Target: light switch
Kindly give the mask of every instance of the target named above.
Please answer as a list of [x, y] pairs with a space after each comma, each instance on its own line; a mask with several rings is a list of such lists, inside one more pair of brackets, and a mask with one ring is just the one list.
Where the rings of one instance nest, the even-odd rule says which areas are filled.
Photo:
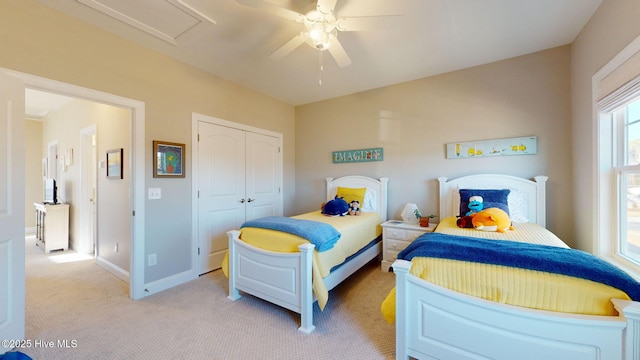
[[148, 198], [149, 200], [156, 199], [161, 199], [161, 188], [149, 188], [148, 191]]

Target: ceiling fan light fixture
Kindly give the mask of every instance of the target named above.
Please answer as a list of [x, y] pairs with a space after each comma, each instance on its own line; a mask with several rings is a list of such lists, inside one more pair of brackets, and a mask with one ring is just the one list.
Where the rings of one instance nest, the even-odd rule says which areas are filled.
[[313, 10], [306, 14], [304, 23], [306, 30], [304, 33], [305, 40], [307, 44], [316, 49], [325, 50], [331, 46], [332, 38], [337, 37], [336, 20], [331, 14], [327, 15], [323, 14], [316, 10]]
[[376, 20], [381, 16], [360, 16], [344, 18], [336, 18], [335, 11], [337, 0], [316, 0], [316, 9], [303, 14], [272, 3], [273, 0], [235, 0], [241, 4], [280, 16], [287, 19], [304, 25], [304, 29], [281, 46], [269, 56], [274, 59], [279, 59], [288, 54], [305, 42], [311, 47], [319, 51], [320, 69], [322, 73], [322, 53], [327, 50], [340, 68], [349, 66], [352, 62], [337, 36], [339, 31], [356, 31], [367, 30], [371, 28], [377, 29], [381, 27], [376, 25]]
[[323, 21], [317, 21], [308, 26], [304, 34], [306, 43], [314, 48], [321, 50], [325, 50], [329, 48], [331, 44], [331, 40], [337, 36], [337, 32], [335, 28], [329, 24]]

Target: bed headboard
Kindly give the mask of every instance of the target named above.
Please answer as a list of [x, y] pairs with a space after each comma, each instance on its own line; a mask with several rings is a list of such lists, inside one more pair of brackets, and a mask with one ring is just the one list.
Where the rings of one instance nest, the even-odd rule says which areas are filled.
[[377, 179], [356, 175], [351, 175], [338, 178], [326, 178], [327, 193], [327, 201], [334, 199], [337, 192], [337, 187], [356, 188], [366, 188], [365, 201], [366, 204], [362, 204], [362, 211], [367, 211], [367, 207], [372, 207], [371, 211], [377, 211], [380, 215], [383, 222], [387, 220], [387, 190], [388, 178], [384, 177]]
[[459, 207], [460, 202], [459, 189], [508, 189], [517, 194], [525, 199], [527, 211], [527, 217], [529, 221], [540, 225], [546, 228], [546, 182], [549, 177], [543, 176], [537, 176], [532, 180], [509, 175], [495, 174], [479, 174], [477, 175], [471, 175], [449, 180], [445, 177], [439, 177], [439, 194], [440, 218], [459, 215], [460, 210]]

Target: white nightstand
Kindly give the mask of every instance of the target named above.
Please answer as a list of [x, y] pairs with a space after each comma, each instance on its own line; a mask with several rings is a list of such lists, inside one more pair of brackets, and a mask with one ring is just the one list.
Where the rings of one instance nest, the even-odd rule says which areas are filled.
[[396, 259], [398, 253], [404, 249], [414, 240], [419, 236], [427, 232], [432, 232], [438, 224], [430, 223], [428, 227], [421, 227], [416, 224], [410, 224], [397, 220], [390, 220], [381, 224], [383, 231], [383, 259], [381, 262], [381, 269], [384, 273], [390, 271], [391, 266]]

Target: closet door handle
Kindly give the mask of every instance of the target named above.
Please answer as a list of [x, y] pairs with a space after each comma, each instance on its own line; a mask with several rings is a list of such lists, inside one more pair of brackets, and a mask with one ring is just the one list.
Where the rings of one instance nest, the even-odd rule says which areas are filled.
[[247, 202], [251, 202], [257, 200], [255, 199], [248, 198]]
[[243, 199], [239, 200], [240, 203], [244, 203], [245, 201], [244, 197]]

